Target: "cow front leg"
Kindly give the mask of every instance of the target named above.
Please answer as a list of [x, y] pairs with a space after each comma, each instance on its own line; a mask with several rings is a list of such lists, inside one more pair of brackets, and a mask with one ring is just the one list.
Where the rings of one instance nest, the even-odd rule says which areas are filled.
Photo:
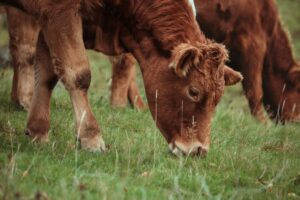
[[12, 84], [11, 97], [11, 101], [19, 105], [20, 104], [19, 101], [17, 93], [18, 77], [18, 70], [16, 66], [12, 63], [13, 71], [13, 80]]
[[38, 40], [37, 49], [35, 71], [35, 86], [34, 93], [32, 101], [32, 105], [30, 108], [28, 120], [27, 125], [27, 129], [26, 134], [30, 136], [34, 140], [42, 142], [48, 142], [48, 133], [50, 126], [50, 100], [53, 88], [54, 88], [58, 80], [57, 76], [54, 72], [49, 50], [41, 33]]
[[[260, 77], [249, 74], [249, 75], [245, 77], [242, 84], [246, 97], [248, 100], [249, 105], [251, 113], [257, 120], [263, 123], [266, 123], [267, 119], [266, 119], [262, 101], [263, 95], [262, 87], [261, 85], [262, 81]], [[244, 74], [248, 72], [242, 72]]]
[[[237, 61], [237, 66], [239, 66], [240, 70], [244, 77], [242, 84], [246, 97], [248, 101], [251, 113], [257, 120], [263, 123], [267, 123], [267, 119], [263, 107], [263, 97], [262, 78], [262, 74], [264, 58], [266, 50], [266, 44], [264, 43], [263, 36], [256, 38], [252, 36], [259, 34], [249, 34], [243, 35], [236, 40], [240, 42], [236, 51], [233, 50], [233, 54], [231, 54]], [[235, 56], [234, 52], [238, 52]]]
[[79, 14], [78, 8], [75, 4], [75, 7], [70, 7], [66, 10], [55, 15], [56, 19], [52, 19], [51, 23], [46, 24], [43, 30], [46, 42], [49, 48], [55, 73], [56, 73], [68, 91], [70, 95], [75, 116], [76, 132], [76, 137], [80, 140], [81, 148], [93, 151], [105, 150], [105, 145], [100, 132], [100, 129], [89, 104], [88, 97], [88, 90], [91, 80], [91, 73], [89, 64], [82, 38], [82, 27], [81, 18]]
[[112, 65], [112, 76], [111, 99], [111, 105], [115, 107], [126, 107], [128, 100], [133, 107], [139, 109], [143, 109], [146, 107], [140, 95], [136, 82], [135, 60], [132, 55], [128, 54], [123, 54], [123, 55], [110, 58]]

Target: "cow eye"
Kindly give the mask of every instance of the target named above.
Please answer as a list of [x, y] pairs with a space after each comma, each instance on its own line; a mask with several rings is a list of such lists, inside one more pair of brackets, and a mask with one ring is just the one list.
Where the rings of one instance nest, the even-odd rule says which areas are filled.
[[199, 102], [200, 100], [200, 96], [201, 98], [200, 93], [200, 91], [195, 87], [189, 87], [187, 91], [187, 94], [188, 98], [194, 102]]

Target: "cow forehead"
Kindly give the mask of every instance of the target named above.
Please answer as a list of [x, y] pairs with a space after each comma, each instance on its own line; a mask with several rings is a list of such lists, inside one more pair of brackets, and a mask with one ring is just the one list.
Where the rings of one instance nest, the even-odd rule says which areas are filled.
[[203, 66], [199, 69], [198, 67], [195, 71], [195, 73], [191, 73], [190, 81], [191, 79], [192, 81], [192, 83], [198, 85], [207, 91], [213, 91], [222, 89], [222, 88], [224, 84], [224, 79], [223, 75], [220, 70], [215, 70], [211, 67], [205, 67]]
[[188, 0], [189, 5], [191, 6], [195, 17], [196, 17], [196, 9], [195, 5], [194, 0]]

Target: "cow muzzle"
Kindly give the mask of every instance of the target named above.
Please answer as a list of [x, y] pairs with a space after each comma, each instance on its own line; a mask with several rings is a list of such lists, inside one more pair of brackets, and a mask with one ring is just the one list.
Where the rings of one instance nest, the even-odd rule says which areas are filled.
[[169, 148], [172, 154], [176, 155], [177, 156], [197, 156], [202, 157], [206, 156], [207, 153], [209, 148], [199, 142], [193, 142], [186, 144], [176, 141], [172, 143], [169, 143]]

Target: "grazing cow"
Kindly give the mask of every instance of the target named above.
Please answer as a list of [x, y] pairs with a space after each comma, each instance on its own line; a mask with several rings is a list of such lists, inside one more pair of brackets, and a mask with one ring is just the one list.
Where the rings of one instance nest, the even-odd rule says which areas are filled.
[[263, 103], [270, 116], [270, 117], [282, 122], [289, 121], [299, 121], [300, 117], [300, 67], [294, 59], [291, 46], [286, 32], [282, 26], [275, 0], [246, 0], [242, 1], [238, 0], [216, 0], [204, 1], [196, 0], [196, 7], [198, 11], [197, 20], [201, 28], [207, 37], [212, 38], [218, 42], [222, 42], [229, 48], [230, 54], [230, 66], [239, 71], [244, 75], [243, 86], [252, 114], [257, 118], [262, 121], [264, 120], [263, 109]]
[[198, 27], [192, 7], [187, 0], [108, 0], [66, 0], [62, 1], [42, 0], [0, 0], [0, 2], [16, 7], [32, 15], [38, 22], [41, 28], [41, 33], [38, 39], [35, 69], [36, 75], [36, 85], [28, 119], [27, 134], [37, 140], [47, 140], [49, 127], [49, 104], [52, 91], [58, 80], [61, 80], [70, 94], [72, 100], [76, 121], [77, 135], [81, 142], [81, 147], [92, 151], [104, 149], [105, 147], [98, 125], [92, 112], [87, 97], [87, 91], [89, 87], [91, 76], [84, 44], [82, 38], [84, 38], [86, 47], [111, 55], [117, 55], [127, 52], [131, 52], [139, 62], [141, 69], [150, 110], [157, 125], [166, 139], [172, 152], [176, 154], [190, 154], [203, 155], [208, 151], [210, 140], [210, 129], [211, 121], [215, 108], [223, 93], [225, 85], [231, 85], [239, 82], [242, 78], [241, 74], [224, 65], [227, 58], [227, 52], [223, 45], [218, 44], [206, 39]]
[[[259, 121], [265, 121], [263, 109], [263, 104], [272, 119], [283, 122], [288, 121], [299, 121], [300, 107], [300, 68], [293, 56], [291, 46], [286, 32], [283, 28], [280, 20], [276, 5], [274, 0], [246, 0], [242, 1], [238, 0], [216, 0], [204, 1], [196, 0], [197, 16], [197, 20], [205, 35], [217, 41], [225, 44], [230, 49], [230, 65], [240, 72], [244, 75], [243, 86], [252, 113]], [[131, 58], [122, 57], [123, 63]], [[123, 75], [116, 74], [115, 77]]]

